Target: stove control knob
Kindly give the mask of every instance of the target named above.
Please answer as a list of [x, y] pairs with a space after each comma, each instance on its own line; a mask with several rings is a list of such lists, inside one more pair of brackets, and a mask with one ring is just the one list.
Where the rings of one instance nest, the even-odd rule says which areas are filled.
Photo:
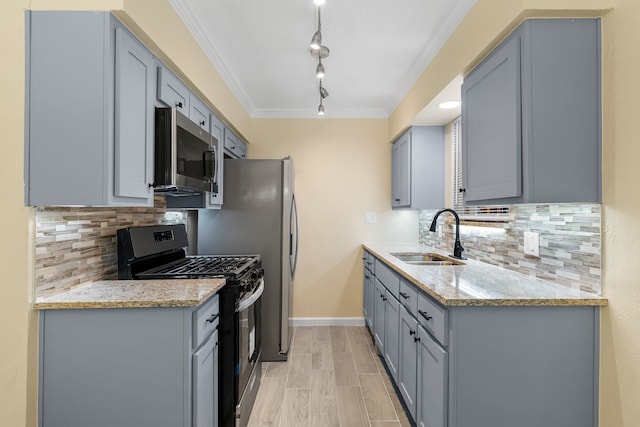
[[261, 268], [257, 269], [256, 269], [252, 272], [251, 277], [254, 280], [256, 280], [264, 276], [264, 270]]

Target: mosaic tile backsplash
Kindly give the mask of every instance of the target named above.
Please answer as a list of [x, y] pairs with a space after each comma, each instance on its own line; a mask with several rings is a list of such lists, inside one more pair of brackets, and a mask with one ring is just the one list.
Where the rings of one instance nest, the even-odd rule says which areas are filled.
[[35, 281], [36, 293], [41, 297], [53, 292], [93, 281], [115, 278], [117, 274], [116, 230], [123, 227], [162, 224], [186, 223], [186, 211], [167, 211], [164, 197], [155, 197], [153, 208], [42, 207], [35, 208]]
[[[548, 280], [597, 295], [601, 295], [601, 206], [597, 204], [559, 204], [557, 205], [516, 205], [511, 207], [510, 221], [477, 227], [465, 225], [460, 228], [461, 242], [465, 250], [463, 256]], [[438, 220], [439, 229], [435, 234], [428, 231], [435, 212], [435, 211], [421, 211], [419, 217], [419, 243], [435, 247], [447, 251], [452, 251], [455, 238], [455, 222], [447, 220], [450, 215], [441, 216]], [[540, 258], [525, 255], [523, 251], [525, 230], [539, 233], [540, 243]]]

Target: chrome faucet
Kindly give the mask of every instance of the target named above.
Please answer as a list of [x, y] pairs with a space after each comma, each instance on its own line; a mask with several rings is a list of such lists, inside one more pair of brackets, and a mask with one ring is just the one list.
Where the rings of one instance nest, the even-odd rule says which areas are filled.
[[446, 208], [441, 210], [436, 213], [433, 219], [429, 230], [432, 232], [436, 232], [436, 225], [437, 219], [439, 215], [445, 212], [451, 213], [455, 218], [456, 225], [455, 230], [456, 235], [455, 239], [453, 255], [450, 255], [454, 258], [461, 259], [467, 259], [461, 256], [464, 249], [460, 242], [460, 233], [459, 235], [460, 220], [458, 214], [454, 210]]

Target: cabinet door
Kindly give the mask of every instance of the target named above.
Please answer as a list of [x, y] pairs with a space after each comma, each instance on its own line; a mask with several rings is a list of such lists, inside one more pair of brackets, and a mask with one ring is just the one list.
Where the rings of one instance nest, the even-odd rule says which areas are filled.
[[210, 112], [206, 105], [199, 99], [192, 94], [190, 98], [189, 115], [190, 120], [199, 125], [203, 129], [210, 134]]
[[398, 385], [405, 404], [414, 420], [416, 419], [417, 368], [417, 364], [418, 344], [419, 340], [417, 328], [417, 320], [409, 313], [405, 307], [401, 305], [400, 310], [400, 330], [399, 335], [400, 357], [399, 366]]
[[520, 37], [516, 35], [509, 41], [495, 50], [490, 57], [473, 70], [465, 79], [462, 88], [463, 177], [465, 192], [465, 201], [476, 201], [520, 196], [522, 191], [521, 120]]
[[385, 332], [385, 309], [386, 291], [383, 285], [376, 279], [374, 279], [374, 308], [373, 331], [375, 342], [380, 352], [384, 354]]
[[116, 33], [115, 113], [114, 166], [114, 197], [145, 199], [149, 205], [153, 205], [153, 191], [149, 184], [153, 182], [153, 159], [154, 111], [153, 104], [154, 82], [154, 59], [150, 52], [123, 29], [118, 27]]
[[448, 392], [448, 354], [422, 327], [418, 325], [418, 356], [416, 410], [416, 422], [419, 427], [447, 427]]
[[399, 301], [387, 291], [386, 295], [385, 314], [385, 325], [384, 358], [392, 377], [397, 385], [398, 379], [399, 351], [399, 336], [400, 306]]
[[192, 427], [206, 427], [217, 426], [218, 416], [218, 342], [218, 333], [216, 330], [212, 335], [193, 355], [192, 402]]
[[398, 140], [393, 144], [392, 151], [392, 207], [402, 207], [410, 205], [410, 188], [411, 164], [410, 160], [411, 150], [410, 141], [411, 137], [411, 133], [407, 132]]
[[163, 67], [158, 67], [158, 99], [170, 107], [174, 107], [179, 111], [186, 116], [189, 116], [190, 108], [189, 102], [190, 100], [190, 92], [186, 85], [179, 79], [167, 68]]
[[374, 307], [375, 301], [374, 278], [373, 274], [369, 270], [365, 268], [364, 273], [364, 311], [363, 309], [366, 324], [371, 331], [373, 330], [373, 317]]

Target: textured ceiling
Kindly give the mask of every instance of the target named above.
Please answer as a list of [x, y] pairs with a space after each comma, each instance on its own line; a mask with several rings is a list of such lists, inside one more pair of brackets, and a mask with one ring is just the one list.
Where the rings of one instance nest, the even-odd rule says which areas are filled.
[[[384, 118], [389, 116], [477, 0], [328, 0], [321, 8], [323, 44], [330, 49], [330, 56], [323, 61], [327, 73], [322, 85], [329, 91], [329, 97], [325, 99], [326, 117], [349, 117]], [[175, 9], [250, 116], [254, 118], [281, 118], [316, 117], [319, 102], [318, 82], [314, 72], [318, 61], [309, 54], [309, 43], [317, 25], [317, 9], [311, 0], [170, 0]]]

